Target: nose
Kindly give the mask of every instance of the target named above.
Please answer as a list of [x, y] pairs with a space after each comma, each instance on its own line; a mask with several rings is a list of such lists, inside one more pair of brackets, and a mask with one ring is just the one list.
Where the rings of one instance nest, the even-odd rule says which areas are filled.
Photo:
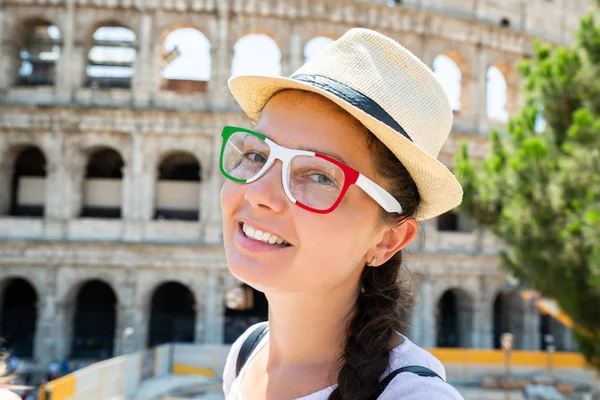
[[282, 182], [282, 163], [278, 159], [265, 174], [256, 181], [246, 185], [246, 190], [244, 197], [248, 203], [254, 207], [270, 210], [277, 213], [283, 211], [289, 201], [285, 193]]

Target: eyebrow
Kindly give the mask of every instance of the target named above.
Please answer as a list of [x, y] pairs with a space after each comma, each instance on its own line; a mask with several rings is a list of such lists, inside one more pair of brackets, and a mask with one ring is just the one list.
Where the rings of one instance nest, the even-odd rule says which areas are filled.
[[312, 148], [310, 147], [302, 146], [297, 149], [299, 150], [309, 151], [312, 152], [322, 154], [337, 160], [344, 164], [349, 165], [342, 157], [336, 154]]
[[[344, 159], [344, 158], [336, 154], [320, 150], [307, 146], [301, 146], [297, 148], [298, 150], [309, 151], [314, 153], [318, 153], [332, 158], [344, 164], [349, 165]], [[257, 131], [254, 131], [264, 136], [275, 142], [273, 139], [263, 133], [261, 133]]]

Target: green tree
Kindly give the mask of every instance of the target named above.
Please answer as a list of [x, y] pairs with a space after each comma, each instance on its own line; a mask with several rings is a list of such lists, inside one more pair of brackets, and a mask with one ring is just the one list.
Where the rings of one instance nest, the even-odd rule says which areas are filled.
[[[524, 284], [555, 300], [575, 323], [574, 335], [584, 356], [596, 369], [600, 370], [600, 25], [593, 13], [583, 18], [574, 44], [568, 48], [536, 43], [534, 57], [519, 63], [519, 69], [524, 79], [524, 105], [517, 116], [511, 118], [504, 133], [492, 132], [489, 155], [480, 163], [470, 161], [466, 142], [456, 158], [456, 173], [466, 193], [460, 211], [492, 231], [506, 243], [508, 249], [501, 254], [505, 267]], [[535, 129], [541, 115], [546, 122], [546, 129]]]

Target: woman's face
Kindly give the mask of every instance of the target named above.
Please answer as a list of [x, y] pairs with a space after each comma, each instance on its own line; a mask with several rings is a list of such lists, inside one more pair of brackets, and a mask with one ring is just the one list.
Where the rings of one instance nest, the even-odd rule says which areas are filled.
[[[243, 184], [227, 181], [222, 190], [221, 199], [224, 221], [224, 242], [229, 269], [235, 277], [264, 292], [319, 292], [333, 289], [352, 280], [357, 283], [369, 255], [381, 238], [385, 227], [380, 221], [380, 206], [356, 185], [351, 186], [338, 207], [332, 213], [320, 214], [307, 211], [292, 203], [285, 194], [282, 183], [281, 161], [277, 160], [266, 174], [253, 183]], [[327, 100], [317, 95], [294, 91], [287, 91], [274, 96], [267, 104], [254, 130], [266, 136], [278, 144], [293, 149], [305, 149], [335, 156], [367, 177], [385, 187], [375, 174], [363, 127], [355, 119]], [[244, 223], [256, 229], [273, 234], [289, 243], [288, 247], [256, 241], [246, 237], [242, 229]]]

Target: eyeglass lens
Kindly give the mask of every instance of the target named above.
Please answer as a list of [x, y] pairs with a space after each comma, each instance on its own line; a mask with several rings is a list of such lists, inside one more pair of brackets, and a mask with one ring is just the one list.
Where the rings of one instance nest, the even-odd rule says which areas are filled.
[[[290, 160], [288, 186], [296, 201], [316, 210], [326, 210], [333, 206], [340, 196], [344, 186], [345, 175], [343, 170], [335, 164], [327, 160], [318, 157], [305, 155], [296, 155]], [[251, 179], [259, 173], [266, 163], [270, 155], [271, 150], [268, 143], [256, 136], [245, 132], [235, 132], [228, 137], [223, 149], [222, 166], [226, 174], [237, 180], [246, 181]]]

